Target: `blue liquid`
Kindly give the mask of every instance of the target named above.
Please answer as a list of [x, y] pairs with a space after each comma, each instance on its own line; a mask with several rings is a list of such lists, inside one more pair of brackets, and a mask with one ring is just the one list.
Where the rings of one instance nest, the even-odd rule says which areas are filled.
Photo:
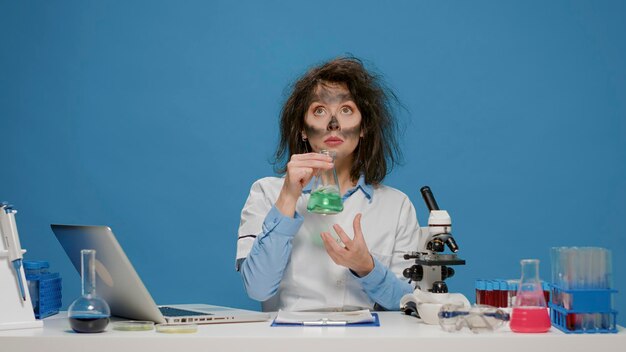
[[69, 318], [71, 328], [76, 332], [81, 333], [96, 333], [104, 331], [109, 322], [109, 316], [105, 315], [79, 315], [77, 316], [73, 316]]

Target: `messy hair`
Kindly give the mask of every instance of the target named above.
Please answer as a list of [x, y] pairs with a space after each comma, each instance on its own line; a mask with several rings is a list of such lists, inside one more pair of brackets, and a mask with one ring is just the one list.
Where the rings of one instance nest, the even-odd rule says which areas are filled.
[[368, 72], [361, 61], [353, 57], [340, 57], [312, 68], [289, 87], [291, 92], [281, 111], [280, 124], [280, 140], [275, 153], [274, 165], [277, 172], [284, 175], [289, 160], [293, 154], [307, 153], [311, 149], [308, 140], [302, 140], [301, 133], [304, 128], [304, 119], [319, 84], [345, 84], [362, 116], [361, 127], [364, 136], [359, 140], [350, 174], [351, 179], [355, 181], [363, 174], [367, 184], [378, 185], [402, 158], [396, 135], [398, 130], [397, 122], [393, 114], [395, 104], [400, 105], [396, 96], [384, 83], [381, 76]]

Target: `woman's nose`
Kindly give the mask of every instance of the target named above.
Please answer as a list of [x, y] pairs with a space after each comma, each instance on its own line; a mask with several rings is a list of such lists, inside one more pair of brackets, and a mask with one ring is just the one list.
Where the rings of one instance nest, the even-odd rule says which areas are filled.
[[336, 131], [340, 130], [340, 126], [338, 122], [338, 121], [334, 115], [332, 115], [328, 125], [327, 127], [327, 131]]

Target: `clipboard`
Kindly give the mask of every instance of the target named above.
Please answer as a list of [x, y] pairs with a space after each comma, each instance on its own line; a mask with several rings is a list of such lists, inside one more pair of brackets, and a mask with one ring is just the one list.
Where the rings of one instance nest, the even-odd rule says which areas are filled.
[[272, 322], [271, 327], [292, 327], [296, 326], [315, 327], [380, 327], [380, 322], [379, 317], [377, 313], [371, 313], [374, 320], [370, 322], [361, 322], [349, 323], [344, 321], [340, 321], [325, 319], [313, 321], [305, 321], [298, 323], [284, 323], [278, 322], [274, 319]]

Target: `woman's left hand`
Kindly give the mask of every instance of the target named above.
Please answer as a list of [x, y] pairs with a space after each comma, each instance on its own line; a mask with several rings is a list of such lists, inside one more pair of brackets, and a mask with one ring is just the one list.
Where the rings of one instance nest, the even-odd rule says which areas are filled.
[[341, 227], [337, 224], [333, 225], [335, 231], [343, 243], [343, 247], [336, 242], [329, 232], [322, 232], [321, 236], [327, 252], [333, 261], [337, 264], [348, 268], [355, 272], [360, 278], [370, 273], [374, 267], [374, 262], [365, 242], [360, 223], [361, 217], [360, 213], [355, 216], [353, 223], [354, 233], [353, 239], [349, 238]]

